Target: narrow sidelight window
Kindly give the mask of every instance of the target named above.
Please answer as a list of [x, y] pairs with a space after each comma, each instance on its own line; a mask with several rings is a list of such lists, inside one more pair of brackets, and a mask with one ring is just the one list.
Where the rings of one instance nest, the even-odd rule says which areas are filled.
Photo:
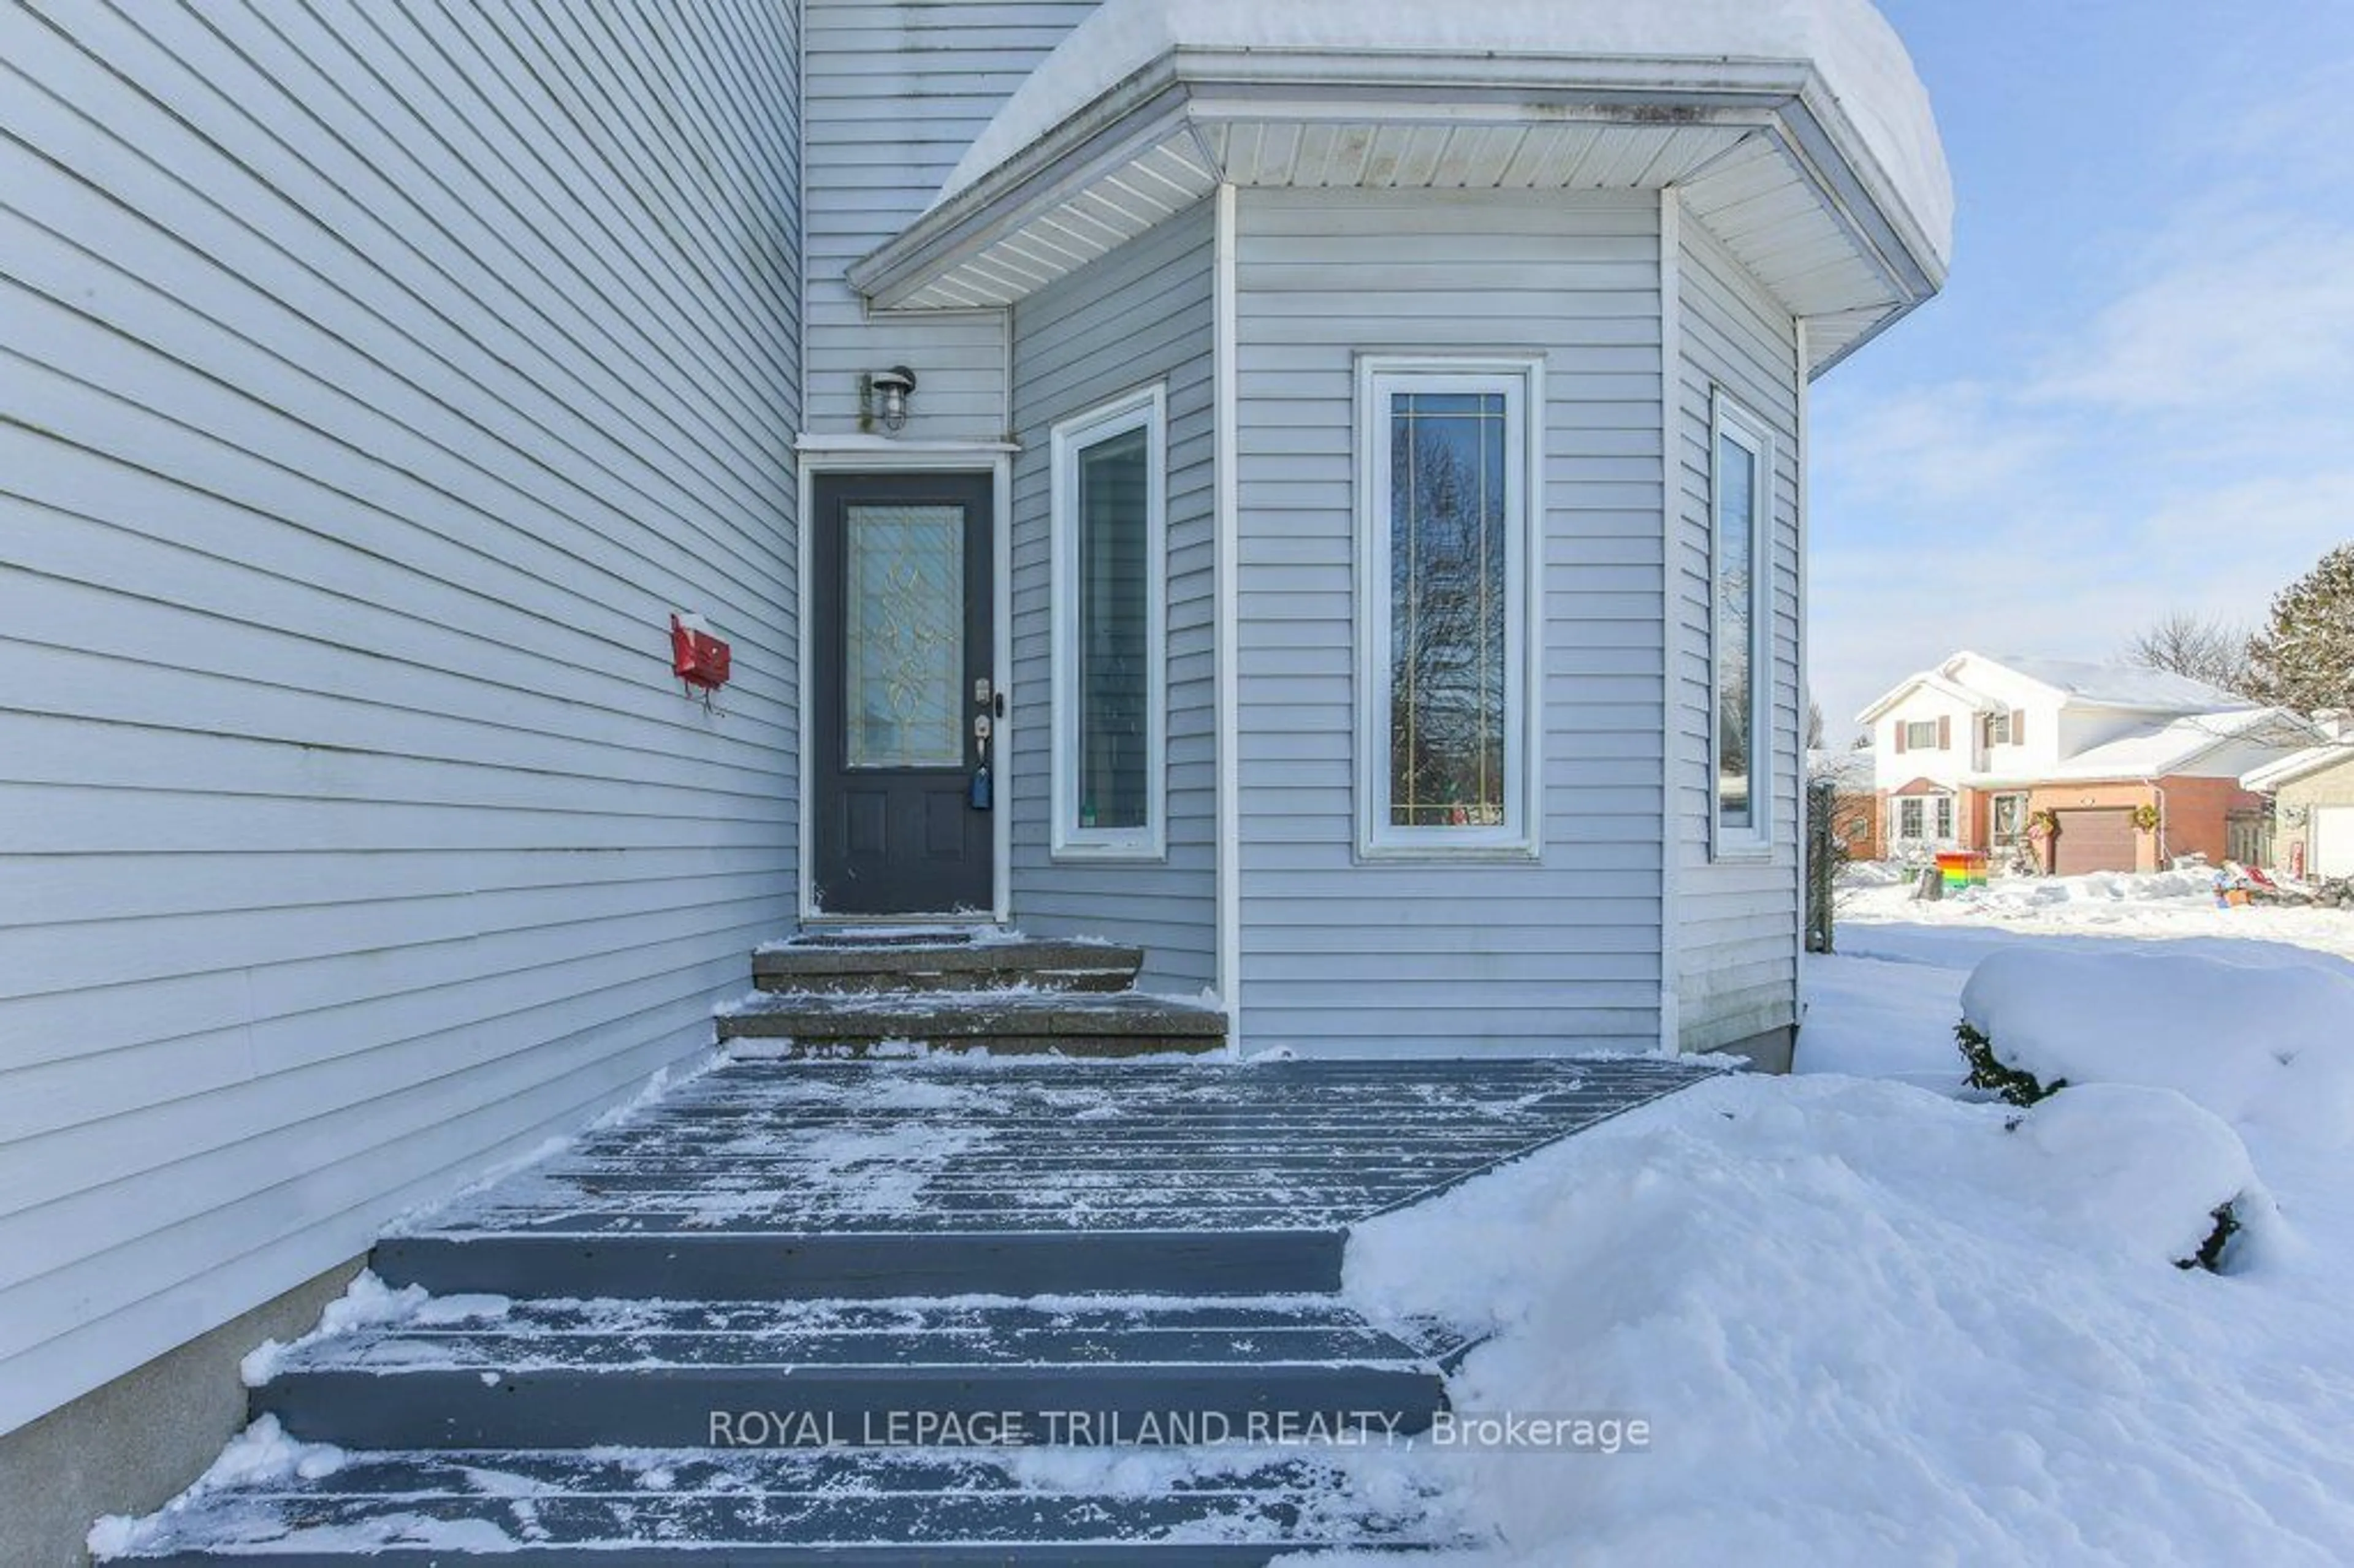
[[1054, 853], [1073, 857], [1154, 858], [1165, 853], [1163, 747], [1165, 744], [1165, 402], [1157, 386], [1063, 423], [1053, 433], [1052, 552]]
[[1534, 852], [1532, 694], [1534, 488], [1538, 366], [1532, 361], [1360, 361], [1361, 560], [1360, 850], [1370, 855], [1460, 852], [1525, 856]]
[[1761, 854], [1769, 850], [1773, 803], [1771, 554], [1768, 529], [1772, 470], [1770, 440], [1762, 427], [1721, 395], [1715, 400], [1712, 422], [1712, 492], [1715, 842], [1718, 854]]

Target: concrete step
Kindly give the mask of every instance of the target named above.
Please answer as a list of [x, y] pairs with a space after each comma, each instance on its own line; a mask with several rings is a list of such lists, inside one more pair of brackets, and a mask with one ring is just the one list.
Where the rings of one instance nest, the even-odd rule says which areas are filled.
[[1131, 989], [1144, 959], [1141, 949], [1097, 942], [1061, 939], [1008, 938], [988, 931], [976, 934], [919, 933], [899, 937], [847, 932], [807, 935], [757, 949], [752, 962], [757, 989], [782, 992], [854, 992], [1023, 989], [1115, 993]]
[[747, 1049], [764, 1054], [852, 1058], [928, 1049], [1021, 1055], [1053, 1054], [1086, 1058], [1210, 1053], [1225, 1048], [1226, 1020], [1222, 1011], [1204, 1005], [1129, 992], [940, 991], [917, 992], [758, 993], [720, 1011], [716, 1018], [721, 1041], [765, 1043]]
[[273, 1414], [296, 1439], [369, 1449], [877, 1446], [1115, 1446], [1387, 1438], [1426, 1431], [1445, 1403], [1438, 1370], [1418, 1351], [1333, 1300], [960, 1302], [676, 1303], [631, 1300], [511, 1302], [494, 1298], [434, 1304], [421, 1318], [313, 1341], [287, 1351], [270, 1381], [252, 1393], [253, 1415]]
[[763, 1452], [364, 1452], [304, 1467], [330, 1473], [255, 1481], [199, 1494], [148, 1522], [125, 1560], [185, 1568], [269, 1563], [278, 1568], [417, 1568], [511, 1557], [537, 1568], [1255, 1568], [1292, 1553], [1354, 1550], [1394, 1552], [1469, 1545], [1428, 1478], [1390, 1452], [1298, 1449], [1280, 1454], [1187, 1451], [1088, 1454], [854, 1450]]

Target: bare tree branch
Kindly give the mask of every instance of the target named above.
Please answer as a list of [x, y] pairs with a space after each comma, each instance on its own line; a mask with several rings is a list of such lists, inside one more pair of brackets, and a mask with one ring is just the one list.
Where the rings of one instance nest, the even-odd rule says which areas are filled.
[[2175, 673], [2208, 683], [2235, 695], [2246, 694], [2250, 685], [2250, 632], [2246, 627], [2203, 618], [2187, 611], [2174, 610], [2137, 635], [2125, 649], [2126, 662], [2139, 667]]

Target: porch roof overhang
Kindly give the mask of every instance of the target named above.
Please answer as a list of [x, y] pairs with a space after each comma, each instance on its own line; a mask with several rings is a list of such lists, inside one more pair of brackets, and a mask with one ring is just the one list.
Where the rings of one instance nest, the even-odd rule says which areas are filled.
[[[982, 132], [930, 209], [848, 272], [875, 310], [959, 310], [1010, 306], [1197, 203], [1218, 186], [1551, 191], [1678, 188], [1684, 212], [1710, 228], [1808, 329], [1808, 346], [1819, 372], [1940, 289], [1950, 243], [1951, 190], [1925, 97], [1893, 35], [1865, 0], [1802, 0], [1744, 10], [1694, 4], [1665, 10], [1722, 30], [1727, 52], [1657, 52], [1683, 34], [1628, 35], [1624, 18], [1659, 11], [1583, 0], [1543, 0], [1544, 48], [1531, 48], [1530, 0], [1497, 0], [1491, 33], [1459, 19], [1426, 25], [1417, 39], [1404, 10], [1232, 0], [1109, 0], [1041, 66]], [[1320, 16], [1340, 44], [1308, 44]], [[1600, 42], [1592, 53], [1565, 48], [1592, 29]], [[1366, 42], [1386, 22], [1396, 37]]]

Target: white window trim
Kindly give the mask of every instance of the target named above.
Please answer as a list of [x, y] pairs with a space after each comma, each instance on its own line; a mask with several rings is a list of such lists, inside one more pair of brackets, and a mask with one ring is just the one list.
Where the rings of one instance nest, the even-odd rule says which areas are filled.
[[[1773, 853], [1775, 735], [1773, 730], [1774, 644], [1772, 524], [1776, 470], [1772, 435], [1764, 423], [1718, 388], [1712, 392], [1709, 454], [1709, 711], [1711, 726], [1709, 809], [1713, 859], [1761, 861]], [[1719, 790], [1723, 742], [1718, 651], [1718, 584], [1723, 565], [1718, 500], [1720, 450], [1726, 438], [1749, 453], [1755, 467], [1751, 523], [1751, 712], [1750, 826], [1725, 827]]]
[[[1543, 818], [1543, 360], [1538, 355], [1478, 356], [1359, 355], [1356, 367], [1358, 704], [1356, 716], [1357, 853], [1363, 860], [1536, 861]], [[1387, 479], [1390, 470], [1388, 393], [1405, 385], [1433, 392], [1502, 393], [1508, 400], [1506, 471], [1518, 493], [1507, 493], [1506, 603], [1518, 612], [1506, 627], [1505, 822], [1488, 828], [1401, 827], [1390, 823], [1390, 525]]]
[[[2012, 842], [2026, 836], [2029, 795], [2026, 791], [2002, 790], [1989, 795], [1988, 812], [1988, 839], [1990, 845]], [[2001, 803], [2006, 800], [2016, 801], [2012, 826], [2007, 836], [2000, 836], [1997, 821]]]
[[[1901, 721], [1905, 732], [1905, 751], [1930, 751], [1945, 749], [1938, 745], [1936, 720], [1933, 719]], [[1913, 732], [1916, 729], [1925, 729], [1928, 732], [1925, 739], [1914, 739]]]
[[[1167, 637], [1166, 385], [1156, 383], [1056, 423], [1051, 433], [1051, 854], [1055, 860], [1158, 861], [1166, 859]], [[1088, 447], [1140, 429], [1147, 431], [1147, 774], [1146, 822], [1136, 828], [1082, 828], [1078, 822], [1080, 704], [1076, 699], [1079, 602], [1076, 498], [1078, 455]]]

